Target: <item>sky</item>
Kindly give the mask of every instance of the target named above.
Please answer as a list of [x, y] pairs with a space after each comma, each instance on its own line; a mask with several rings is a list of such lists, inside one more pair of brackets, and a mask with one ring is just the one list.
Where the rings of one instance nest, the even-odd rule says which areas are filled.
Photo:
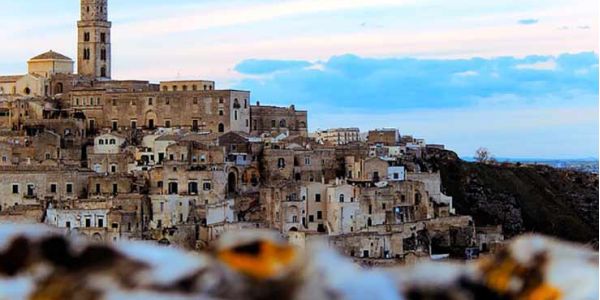
[[[598, 157], [598, 1], [586, 0], [456, 1], [436, 0], [318, 0], [239, 0], [217, 1], [187, 0], [109, 0], [109, 17], [113, 24], [112, 39], [113, 79], [144, 79], [152, 81], [179, 79], [208, 79], [217, 81], [217, 87], [251, 90], [253, 102], [296, 107], [309, 110], [309, 130], [337, 127], [358, 127], [365, 131], [373, 128], [396, 127], [402, 133], [424, 138], [430, 143], [443, 144], [463, 157], [472, 156], [477, 148], [486, 147], [497, 157], [528, 158], [579, 158]], [[26, 59], [51, 49], [76, 58], [76, 21], [79, 16], [78, 0], [0, 0], [0, 44], [0, 74], [26, 73]]]

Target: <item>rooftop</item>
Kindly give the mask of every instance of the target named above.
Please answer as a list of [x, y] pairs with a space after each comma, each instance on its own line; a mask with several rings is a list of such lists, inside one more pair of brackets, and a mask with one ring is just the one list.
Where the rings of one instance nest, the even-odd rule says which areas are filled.
[[68, 60], [72, 61], [72, 59], [66, 56], [51, 50], [50, 51], [43, 53], [32, 58], [29, 60]]

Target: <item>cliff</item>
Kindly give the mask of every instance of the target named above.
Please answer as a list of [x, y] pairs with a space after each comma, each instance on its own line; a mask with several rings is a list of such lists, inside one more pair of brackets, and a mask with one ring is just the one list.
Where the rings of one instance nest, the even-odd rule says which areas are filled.
[[471, 163], [460, 160], [454, 152], [434, 149], [429, 149], [421, 163], [422, 168], [433, 170], [440, 170], [445, 193], [452, 196], [457, 213], [473, 216], [477, 225], [502, 225], [508, 238], [525, 232], [538, 232], [578, 242], [598, 244], [598, 175], [554, 168], [540, 165], [496, 164]]

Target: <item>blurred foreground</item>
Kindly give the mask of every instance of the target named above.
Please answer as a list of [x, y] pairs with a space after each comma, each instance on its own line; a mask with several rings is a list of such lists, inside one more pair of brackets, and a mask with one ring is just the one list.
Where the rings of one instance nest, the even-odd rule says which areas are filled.
[[598, 253], [592, 250], [541, 236], [527, 235], [514, 240], [496, 254], [470, 263], [445, 263], [421, 262], [411, 266], [382, 269], [362, 269], [323, 245], [301, 251], [288, 244], [275, 233], [267, 231], [241, 231], [225, 234], [209, 253], [190, 253], [177, 249], [136, 242], [125, 242], [112, 247], [75, 237], [66, 237], [50, 228], [38, 226], [2, 226], [0, 230], [0, 299], [458, 299], [544, 299], [598, 299]]

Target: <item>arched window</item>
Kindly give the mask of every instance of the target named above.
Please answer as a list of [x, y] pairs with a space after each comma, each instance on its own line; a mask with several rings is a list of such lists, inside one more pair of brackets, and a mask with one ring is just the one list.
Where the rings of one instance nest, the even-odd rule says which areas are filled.
[[63, 83], [60, 83], [60, 82], [56, 84], [55, 89], [55, 93], [63, 93]]
[[100, 77], [106, 77], [107, 72], [106, 70], [106, 66], [102, 66], [101, 69], [100, 73]]
[[115, 145], [116, 144], [116, 140], [115, 139], [111, 139], [110, 142], [111, 145]]
[[99, 139], [99, 145], [104, 145], [104, 140], [103, 139]]
[[417, 194], [416, 192], [414, 196], [415, 198], [415, 204], [418, 205], [420, 204], [421, 200], [421, 194], [417, 192]]
[[102, 48], [100, 53], [101, 59], [102, 61], [106, 61], [107, 57], [107, 54], [106, 49]]
[[218, 126], [218, 132], [221, 133], [225, 132], [225, 129], [224, 124], [220, 123]]
[[285, 168], [285, 159], [283, 158], [279, 158], [278, 161], [278, 165], [277, 163], [278, 168]]
[[344, 200], [345, 197], [344, 194], [340, 194], [339, 198], [339, 202], [344, 202], [345, 198]]
[[285, 128], [287, 124], [285, 119], [282, 119], [279, 123], [280, 127], [281, 127]]
[[372, 226], [372, 219], [370, 218], [368, 218], [367, 222], [367, 226], [370, 226], [368, 227]]
[[28, 87], [27, 86], [24, 90], [25, 94], [28, 95], [31, 93], [31, 89]]

